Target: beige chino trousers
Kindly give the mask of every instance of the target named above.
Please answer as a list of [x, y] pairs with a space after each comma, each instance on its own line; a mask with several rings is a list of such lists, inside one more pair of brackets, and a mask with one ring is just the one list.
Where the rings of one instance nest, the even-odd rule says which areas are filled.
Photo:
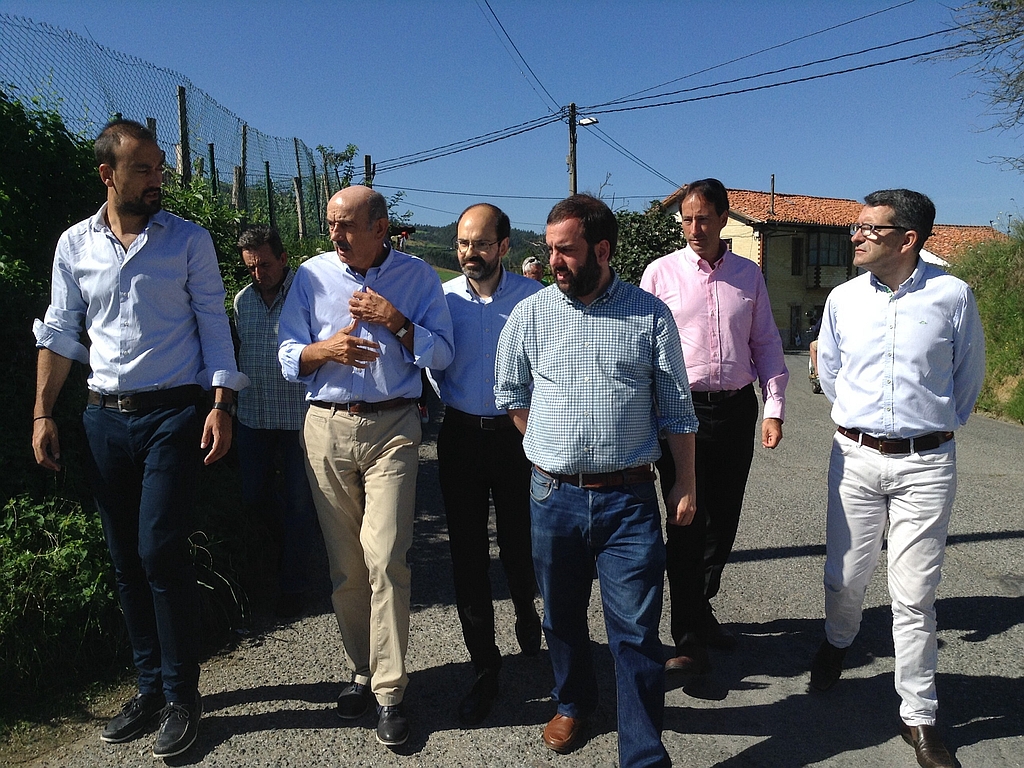
[[408, 643], [410, 606], [410, 571], [406, 557], [412, 542], [421, 425], [415, 404], [378, 413], [357, 415], [316, 407], [308, 409], [302, 435], [312, 492], [329, 559], [333, 604], [346, 653], [357, 681], [369, 684], [380, 706], [394, 706], [402, 701], [407, 682], [405, 659]]

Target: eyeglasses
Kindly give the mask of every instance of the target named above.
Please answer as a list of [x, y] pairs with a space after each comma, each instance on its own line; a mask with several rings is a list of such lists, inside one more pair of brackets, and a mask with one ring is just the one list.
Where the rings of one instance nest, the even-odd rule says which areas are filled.
[[461, 252], [466, 252], [471, 250], [476, 251], [487, 251], [499, 241], [464, 240], [466, 239], [454, 238], [453, 243], [454, 247]]
[[850, 225], [850, 235], [854, 236], [859, 233], [866, 238], [871, 239], [876, 239], [881, 236], [881, 231], [894, 229], [896, 230], [909, 231], [905, 228], [893, 225], [878, 225], [866, 223], [859, 224], [855, 223]]

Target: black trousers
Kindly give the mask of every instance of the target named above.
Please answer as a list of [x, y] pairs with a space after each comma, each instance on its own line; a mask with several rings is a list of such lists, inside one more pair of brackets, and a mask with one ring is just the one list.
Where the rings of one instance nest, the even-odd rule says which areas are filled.
[[446, 417], [438, 436], [439, 479], [446, 512], [457, 607], [466, 645], [477, 672], [500, 666], [501, 656], [496, 644], [492, 590], [489, 574], [489, 498], [493, 498], [499, 553], [517, 617], [535, 617], [534, 601], [536, 582], [532, 557], [530, 519], [530, 485], [531, 465], [523, 453], [521, 433], [509, 423], [496, 430], [488, 430]]
[[[705, 641], [712, 613], [710, 601], [719, 591], [721, 576], [734, 544], [747, 480], [753, 456], [758, 407], [757, 397], [751, 384], [732, 397], [716, 403], [693, 403], [699, 424], [696, 440], [696, 514], [690, 526], [667, 525], [666, 555], [671, 607], [671, 632], [676, 646], [687, 640]], [[662, 458], [657, 463], [662, 490], [666, 496], [675, 481], [675, 469], [667, 444], [662, 441]]]

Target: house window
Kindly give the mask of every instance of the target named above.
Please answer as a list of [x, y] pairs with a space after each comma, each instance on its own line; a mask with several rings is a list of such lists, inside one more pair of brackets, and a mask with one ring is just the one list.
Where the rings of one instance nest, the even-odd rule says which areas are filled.
[[804, 238], [800, 237], [793, 237], [790, 241], [792, 250], [791, 255], [791, 276], [802, 276], [804, 273], [804, 261], [805, 257], [804, 246]]
[[811, 233], [809, 239], [808, 266], [845, 266], [849, 263], [850, 243], [849, 235], [845, 233], [820, 231]]

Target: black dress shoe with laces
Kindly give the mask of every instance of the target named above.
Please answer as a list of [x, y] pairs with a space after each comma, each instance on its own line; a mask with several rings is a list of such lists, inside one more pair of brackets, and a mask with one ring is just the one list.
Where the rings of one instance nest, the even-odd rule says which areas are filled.
[[498, 675], [498, 669], [491, 668], [481, 671], [470, 691], [460, 703], [458, 709], [458, 719], [463, 725], [474, 726], [483, 721], [489, 713], [493, 703], [499, 692]]
[[153, 758], [169, 758], [183, 753], [195, 742], [198, 732], [198, 723], [202, 713], [201, 696], [197, 693], [193, 702], [188, 705], [176, 702], [168, 703], [162, 712], [160, 728], [153, 749]]
[[826, 639], [822, 643], [815, 656], [811, 666], [810, 685], [813, 689], [824, 692], [833, 687], [840, 678], [847, 649], [841, 649], [831, 645]]
[[132, 740], [145, 730], [154, 722], [165, 706], [165, 700], [162, 693], [154, 693], [148, 694], [138, 693], [124, 705], [119, 714], [112, 719], [104, 729], [100, 736], [101, 740], [107, 743], [121, 743]]
[[376, 739], [382, 744], [390, 747], [402, 745], [407, 741], [409, 734], [409, 727], [408, 720], [405, 715], [403, 705], [401, 703], [394, 705], [377, 707], [379, 716], [376, 732]]
[[903, 739], [915, 749], [917, 760], [921, 768], [955, 768], [957, 764], [944, 745], [939, 736], [935, 727], [931, 725], [908, 726], [901, 721], [900, 726], [900, 732]]
[[355, 720], [361, 718], [366, 712], [369, 706], [370, 692], [368, 686], [357, 682], [353, 680], [343, 688], [337, 699], [337, 713], [340, 718], [348, 720]]

